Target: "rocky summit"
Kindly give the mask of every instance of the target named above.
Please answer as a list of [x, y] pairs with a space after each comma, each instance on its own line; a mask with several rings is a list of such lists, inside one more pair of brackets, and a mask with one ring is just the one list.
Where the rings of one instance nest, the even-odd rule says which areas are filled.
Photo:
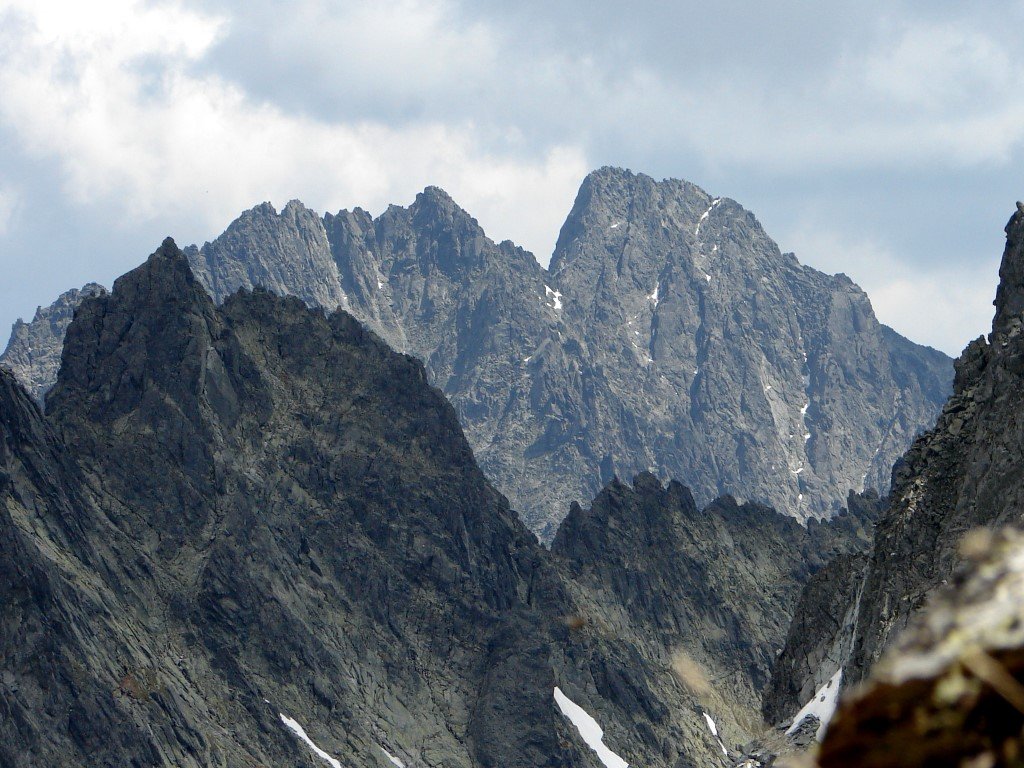
[[752, 214], [730, 199], [713, 197], [694, 185], [605, 167], [587, 176], [558, 239], [548, 270], [512, 242], [493, 243], [473, 218], [440, 189], [429, 187], [408, 207], [391, 206], [377, 218], [360, 209], [321, 216], [293, 200], [279, 213], [267, 203], [246, 212], [212, 243], [185, 249], [196, 275], [219, 303], [241, 288], [261, 287], [327, 309], [344, 308], [396, 349], [423, 360], [429, 379], [451, 400], [482, 468], [536, 532], [550, 540], [572, 501], [590, 498], [611, 479], [646, 472], [687, 484], [701, 507], [722, 494], [768, 504], [800, 520], [828, 517], [843, 508], [849, 489], [888, 489], [890, 468], [918, 432], [931, 425], [948, 392], [953, 369], [946, 355], [911, 343], [877, 321], [865, 293], [844, 275], [826, 275], [781, 252]]
[[81, 303], [66, 333], [60, 369], [44, 413], [10, 373], [0, 372], [0, 762], [12, 766], [411, 766], [727, 766], [758, 721], [751, 693], [762, 682], [785, 615], [824, 551], [854, 549], [863, 522], [853, 514], [807, 528], [757, 505], [722, 499], [700, 513], [688, 490], [641, 474], [630, 488], [613, 478], [588, 510], [575, 506], [550, 552], [541, 546], [478, 466], [453, 409], [415, 358], [397, 353], [343, 309], [325, 315], [297, 298], [244, 290], [216, 305], [170, 239], [141, 266]]

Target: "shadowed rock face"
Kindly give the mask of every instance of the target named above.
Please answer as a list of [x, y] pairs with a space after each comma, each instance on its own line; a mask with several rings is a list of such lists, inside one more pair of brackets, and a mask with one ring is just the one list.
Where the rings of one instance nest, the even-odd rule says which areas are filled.
[[699, 511], [689, 490], [674, 481], [665, 487], [651, 474], [637, 476], [632, 488], [615, 480], [596, 497], [588, 510], [575, 504], [554, 538], [551, 552], [566, 564], [576, 586], [606, 605], [619, 607], [619, 613], [604, 612], [605, 621], [615, 621], [615, 632], [637, 638], [637, 643], [670, 664], [681, 650], [710, 682], [700, 699], [716, 721], [756, 728], [760, 700], [797, 599], [810, 574], [822, 566], [821, 552], [850, 553], [866, 547], [866, 539], [852, 534], [853, 526], [847, 515], [806, 528], [768, 508], [750, 503], [739, 505], [728, 496]]
[[604, 168], [586, 178], [558, 240], [549, 271], [508, 241], [496, 245], [444, 191], [429, 187], [407, 208], [392, 206], [375, 219], [360, 209], [321, 216], [293, 201], [279, 214], [267, 203], [246, 212], [212, 243], [186, 250], [197, 276], [219, 303], [241, 287], [261, 287], [328, 309], [345, 308], [398, 350], [421, 358], [432, 382], [450, 398], [483, 469], [542, 539], [550, 539], [572, 500], [591, 498], [610, 478], [651, 471], [664, 481], [674, 477], [692, 488], [700, 505], [722, 494], [765, 502], [801, 520], [829, 516], [842, 507], [849, 489], [888, 488], [890, 465], [933, 418], [949, 391], [949, 358], [902, 338], [876, 321], [866, 295], [844, 275], [829, 276], [799, 264], [791, 254], [782, 254], [751, 214], [729, 199], [713, 198], [692, 184]]
[[[285, 724], [282, 715], [297, 721], [319, 747], [345, 766], [390, 765], [384, 750], [413, 766], [596, 766], [596, 758], [553, 702], [555, 685], [600, 722], [608, 746], [633, 765], [707, 765], [725, 759], [702, 714], [712, 712], [730, 743], [747, 739], [756, 709], [748, 698], [775, 637], [753, 630], [759, 610], [775, 617], [824, 552], [848, 539], [832, 524], [805, 528], [762, 507], [721, 500], [699, 516], [687, 491], [641, 475], [631, 488], [611, 483], [587, 515], [576, 508], [553, 554], [544, 550], [478, 468], [451, 405], [429, 385], [421, 362], [395, 352], [343, 310], [328, 315], [265, 291], [242, 292], [215, 306], [172, 241], [167, 241], [145, 264], [117, 281], [111, 294], [85, 300], [68, 330], [60, 373], [44, 415], [9, 373], [0, 375], [0, 705], [0, 763], [7, 765], [318, 765], [323, 763]], [[679, 646], [714, 674], [734, 681], [711, 699], [684, 684], [673, 668]], [[697, 634], [717, 624], [716, 641], [701, 644]], [[743, 593], [762, 576], [780, 581]], [[613, 530], [628, 531], [620, 543], [607, 536]]]

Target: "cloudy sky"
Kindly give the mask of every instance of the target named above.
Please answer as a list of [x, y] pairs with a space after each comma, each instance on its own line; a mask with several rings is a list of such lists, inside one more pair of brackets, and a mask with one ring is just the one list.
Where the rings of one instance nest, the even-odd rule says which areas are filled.
[[212, 239], [242, 210], [267, 199], [279, 207], [293, 197], [320, 211], [361, 206], [377, 214], [390, 202], [406, 204], [428, 183], [443, 186], [498, 240], [512, 238], [545, 262], [586, 171], [604, 165], [624, 166], [657, 177], [683, 177], [752, 209], [781, 247], [822, 270], [847, 273], [867, 290], [881, 319], [913, 339], [955, 354], [969, 339], [989, 329], [1004, 225], [1024, 189], [1024, 48], [1019, 44], [1024, 2], [857, 2], [658, 2], [445, 0], [139, 1], [0, 0], [0, 330], [66, 289], [94, 279], [105, 284], [142, 260], [169, 233], [182, 244]]

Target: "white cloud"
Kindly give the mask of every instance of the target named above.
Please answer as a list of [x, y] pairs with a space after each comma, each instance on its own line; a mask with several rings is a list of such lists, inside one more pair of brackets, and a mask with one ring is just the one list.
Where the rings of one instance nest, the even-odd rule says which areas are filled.
[[[564, 204], [588, 168], [581, 149], [555, 145], [533, 157], [517, 159], [485, 150], [471, 121], [452, 125], [435, 122], [396, 128], [377, 122], [335, 123], [287, 113], [270, 103], [253, 101], [240, 87], [214, 75], [196, 75], [190, 65], [202, 58], [226, 26], [223, 18], [189, 11], [173, 3], [154, 5], [123, 1], [93, 19], [73, 2], [41, 3], [20, 1], [7, 7], [8, 18], [17, 17], [0, 39], [6, 51], [0, 62], [0, 117], [34, 155], [61, 160], [66, 193], [81, 205], [101, 203], [130, 217], [200, 221], [214, 234], [241, 210], [265, 198], [281, 202], [296, 196], [320, 210], [359, 205], [377, 210], [394, 201], [406, 201], [427, 184], [442, 184], [497, 237], [511, 237], [544, 255], [564, 214]], [[413, 28], [417, 20], [430, 32], [438, 21], [415, 3], [406, 3], [413, 17], [400, 39], [423, 48], [425, 41]]]
[[871, 93], [896, 105], [942, 114], [959, 105], [968, 105], [991, 97], [1010, 96], [1019, 82], [1020, 68], [1005, 49], [994, 40], [980, 32], [948, 24], [903, 26], [892, 34], [882, 36], [875, 47], [859, 62], [853, 64], [853, 85], [857, 88], [864, 87]]
[[[992, 207], [1007, 194], [1024, 142], [1024, 57], [998, 2], [960, 7], [871, 0], [854, 11], [845, 4], [722, 5], [713, 15], [695, 16], [685, 7], [648, 2], [631, 14], [600, 0], [513, 4], [446, 0], [399, 0], [395, 2], [299, 0], [285, 8], [269, 0], [111, 0], [91, 5], [65, 0], [0, 0], [0, 130], [20, 198], [19, 215], [6, 193], [5, 254], [14, 261], [36, 252], [29, 240], [49, 241], [44, 206], [51, 196], [64, 218], [90, 219], [91, 233], [169, 231], [182, 240], [212, 238], [240, 211], [264, 199], [282, 205], [295, 196], [320, 212], [359, 205], [376, 213], [389, 203], [407, 203], [428, 183], [443, 186], [497, 239], [512, 238], [546, 261], [579, 182], [591, 165], [625, 165], [657, 176], [682, 175], [779, 218], [776, 199], [797, 211], [832, 192], [829, 228], [854, 232], [866, 199], [890, 210], [916, 210], [895, 191], [900, 180], [943, 179], [946, 211], [965, 211], [964, 229], [983, 243]], [[870, 236], [884, 244], [886, 226], [925, 235], [900, 239], [917, 250], [913, 268], [891, 247], [835, 245], [832, 269], [846, 271], [869, 290], [882, 318], [906, 333], [955, 352], [967, 329], [987, 327], [993, 275], [953, 264], [970, 264], [973, 256], [945, 244], [926, 262], [935, 228], [926, 221], [890, 215]], [[920, 322], [902, 310], [924, 304], [907, 293], [911, 284], [946, 307], [941, 320]], [[965, 286], [964, 274], [982, 293], [943, 290], [943, 281]], [[872, 248], [885, 254], [870, 271], [860, 265]], [[135, 255], [123, 244], [116, 265], [127, 269]], [[812, 250], [797, 242], [799, 255], [815, 264]], [[15, 228], [23, 252], [11, 250]], [[60, 190], [48, 188], [55, 168]], [[107, 249], [107, 237], [90, 247]]]

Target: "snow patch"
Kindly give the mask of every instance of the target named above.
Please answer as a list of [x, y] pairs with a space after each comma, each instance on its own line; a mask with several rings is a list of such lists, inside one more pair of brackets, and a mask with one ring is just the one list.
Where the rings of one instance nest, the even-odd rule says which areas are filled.
[[716, 206], [721, 202], [721, 198], [714, 198], [710, 206], [700, 217], [694, 231], [694, 236], [698, 238], [701, 226]]
[[808, 401], [800, 410], [801, 417], [802, 416], [806, 416], [810, 404]]
[[790, 470], [792, 474], [797, 475], [801, 474], [804, 470], [804, 466], [802, 466], [795, 470]]
[[787, 735], [792, 734], [806, 717], [815, 716], [821, 721], [816, 734], [817, 741], [821, 740], [836, 708], [842, 679], [842, 669], [840, 668], [815, 694], [813, 698], [796, 714], [789, 729], [786, 731]]
[[652, 293], [647, 296], [647, 299], [651, 301], [656, 308], [659, 303], [660, 281], [655, 287]]
[[560, 291], [551, 289], [549, 286], [545, 285], [545, 292], [546, 296], [552, 299], [552, 305], [555, 310], [559, 310], [562, 309], [562, 304], [561, 299], [563, 295]]
[[603, 742], [603, 730], [594, 718], [579, 706], [570, 700], [559, 688], [554, 687], [554, 698], [561, 712], [576, 728], [584, 742], [595, 752], [602, 763], [607, 768], [628, 768], [628, 763], [622, 758], [610, 750]]
[[715, 722], [707, 712], [704, 712], [703, 715], [713, 736], [714, 736], [723, 752], [724, 755], [728, 757], [728, 752], [722, 740], [719, 735], [717, 727]]
[[388, 759], [391, 763], [399, 768], [405, 768], [404, 763], [396, 757], [390, 753], [384, 747], [377, 745], [381, 751]]
[[382, 290], [383, 289], [385, 284], [383, 280], [379, 278], [378, 277], [377, 284], [378, 290]]
[[288, 717], [282, 713], [279, 713], [281, 721], [300, 739], [305, 742], [311, 750], [334, 768], [342, 768], [341, 763], [336, 759], [332, 757], [313, 742], [306, 733], [303, 727], [296, 721]]

